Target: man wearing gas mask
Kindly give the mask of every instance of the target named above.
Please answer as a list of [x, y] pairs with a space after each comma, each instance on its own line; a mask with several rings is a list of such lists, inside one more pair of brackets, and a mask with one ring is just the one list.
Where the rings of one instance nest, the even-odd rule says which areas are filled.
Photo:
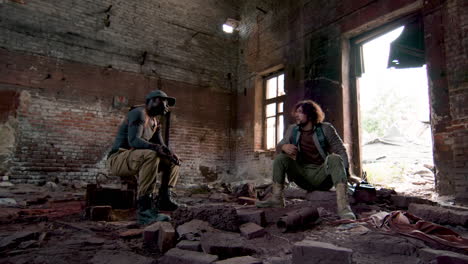
[[[178, 205], [172, 200], [170, 188], [172, 188], [176, 185], [179, 175], [180, 159], [174, 152], [165, 145], [161, 135], [161, 125], [160, 121], [162, 116], [169, 112], [169, 107], [175, 105], [175, 98], [169, 96], [161, 90], [156, 90], [151, 92], [145, 97], [146, 101], [144, 105], [133, 106], [120, 126], [111, 151], [108, 156], [107, 165], [112, 175], [123, 177], [136, 177], [138, 183], [137, 202], [137, 217], [140, 224], [148, 224], [157, 221], [170, 221], [169, 216], [159, 213], [159, 210], [166, 211], [173, 211], [177, 209]], [[156, 204], [154, 204], [154, 196], [156, 195], [158, 172], [162, 173], [161, 181]]]

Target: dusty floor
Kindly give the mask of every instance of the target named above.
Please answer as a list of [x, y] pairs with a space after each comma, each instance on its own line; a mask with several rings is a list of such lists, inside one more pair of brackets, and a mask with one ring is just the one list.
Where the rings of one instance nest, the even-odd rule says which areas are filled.
[[[157, 263], [162, 253], [144, 246], [141, 231], [142, 227], [136, 224], [132, 211], [115, 211], [120, 221], [91, 221], [83, 219], [83, 211], [85, 203], [85, 193], [83, 188], [55, 188], [52, 192], [51, 188], [28, 185], [17, 185], [10, 187], [0, 187], [0, 263], [133, 263]], [[395, 234], [386, 233], [375, 229], [364, 223], [336, 224], [337, 217], [334, 212], [333, 192], [329, 192], [310, 201], [294, 197], [294, 191], [290, 189], [286, 209], [266, 209], [265, 213], [268, 224], [265, 228], [267, 232], [265, 236], [247, 241], [257, 250], [252, 255], [266, 263], [292, 263], [292, 248], [293, 244], [306, 238], [318, 241], [326, 242], [353, 250], [352, 261], [356, 263], [430, 263], [422, 257], [421, 249], [428, 248], [438, 249], [466, 254], [466, 251]], [[197, 191], [197, 195], [190, 191], [180, 192], [178, 200], [186, 206], [186, 210], [198, 206], [224, 206], [244, 210], [254, 207], [237, 203], [232, 195], [208, 189], [203, 192]], [[284, 233], [279, 230], [275, 223], [285, 212], [305, 206], [317, 206], [321, 217], [318, 221], [297, 231]], [[390, 191], [380, 191], [376, 202], [369, 204], [354, 204], [353, 209], [361, 219], [377, 212], [397, 210], [396, 206], [390, 202]], [[468, 232], [464, 226], [448, 226], [466, 237]], [[173, 219], [174, 223], [183, 219]]]

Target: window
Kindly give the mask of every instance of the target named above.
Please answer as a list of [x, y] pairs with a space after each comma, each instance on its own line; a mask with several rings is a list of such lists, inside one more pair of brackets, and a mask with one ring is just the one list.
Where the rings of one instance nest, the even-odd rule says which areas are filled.
[[264, 118], [265, 138], [264, 143], [267, 149], [274, 149], [277, 143], [282, 139], [284, 128], [284, 113], [283, 115], [285, 93], [284, 86], [284, 73], [277, 73], [269, 76], [264, 79], [265, 94], [264, 101]]

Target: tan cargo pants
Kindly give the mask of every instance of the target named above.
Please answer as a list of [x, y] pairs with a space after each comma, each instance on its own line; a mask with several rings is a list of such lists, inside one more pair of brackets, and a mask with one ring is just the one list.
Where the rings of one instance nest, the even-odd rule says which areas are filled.
[[136, 177], [138, 184], [138, 192], [137, 196], [139, 197], [157, 192], [156, 184], [158, 176], [158, 172], [162, 172], [161, 182], [161, 186], [166, 186], [174, 187], [176, 184], [179, 177], [179, 170], [180, 166], [174, 164], [167, 159], [159, 157], [155, 151], [147, 149], [135, 149], [129, 150], [125, 149], [121, 149], [116, 153], [112, 154], [107, 161], [107, 165], [112, 175], [123, 177]]

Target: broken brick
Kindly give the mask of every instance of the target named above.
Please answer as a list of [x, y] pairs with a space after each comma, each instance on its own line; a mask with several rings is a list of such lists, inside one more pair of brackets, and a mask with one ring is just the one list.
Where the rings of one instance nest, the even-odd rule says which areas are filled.
[[198, 219], [209, 223], [215, 228], [228, 231], [232, 231], [237, 232], [239, 229], [239, 222], [236, 210], [233, 206], [221, 204], [216, 205], [200, 205], [189, 207], [180, 207], [175, 211], [171, 215], [174, 222], [176, 226], [177, 226], [194, 219]]
[[144, 244], [147, 246], [151, 246], [156, 244], [158, 239], [159, 222], [156, 222], [144, 228], [143, 232], [143, 236]]
[[333, 264], [351, 263], [351, 256], [353, 251], [351, 249], [339, 247], [332, 244], [321, 242], [309, 240], [303, 240], [303, 241], [295, 243], [292, 250], [292, 264], [300, 264], [311, 263], [311, 260], [314, 260], [314, 263]]
[[186, 240], [182, 240], [175, 246], [178, 248], [185, 250], [198, 251], [202, 251], [201, 245], [200, 241], [194, 241]]
[[243, 224], [244, 223], [246, 223], [251, 222], [261, 226], [266, 226], [266, 219], [264, 210], [238, 209], [237, 214], [239, 218], [239, 222]]
[[159, 261], [160, 264], [208, 264], [212, 263], [217, 260], [219, 260], [217, 256], [194, 251], [184, 250], [177, 248], [173, 248], [166, 253]]
[[468, 226], [468, 211], [461, 211], [453, 209], [443, 208], [443, 207], [420, 204], [411, 203], [407, 211], [427, 221], [433, 222], [444, 225], [446, 224], [451, 225], [457, 225]]
[[240, 229], [242, 236], [246, 237], [247, 239], [251, 239], [260, 237], [264, 236], [266, 232], [264, 228], [254, 223], [247, 223], [240, 226]]
[[165, 252], [174, 247], [176, 239], [176, 235], [175, 230], [170, 222], [159, 222], [158, 239], [157, 243], [160, 252]]
[[153, 246], [157, 246], [160, 252], [165, 252], [171, 248], [175, 246], [175, 231], [170, 222], [157, 222], [148, 226], [144, 229], [143, 234], [144, 244], [149, 247]]
[[209, 223], [201, 220], [195, 219], [178, 226], [177, 228], [177, 232], [180, 238], [191, 240], [200, 240], [201, 235], [202, 233], [211, 232], [215, 230]]
[[243, 256], [239, 257], [236, 257], [223, 260], [214, 262], [214, 264], [260, 264], [264, 263], [262, 261], [257, 259], [250, 256]]
[[249, 244], [247, 240], [238, 233], [224, 232], [214, 232], [202, 234], [201, 241], [202, 248], [204, 252], [211, 254], [218, 255], [220, 259], [224, 259], [234, 257], [250, 255], [256, 253], [255, 247], [251, 244]]
[[123, 238], [129, 239], [134, 238], [141, 237], [143, 233], [143, 229], [129, 229], [129, 230], [119, 233], [119, 236]]
[[449, 251], [430, 249], [432, 248], [423, 248], [419, 250], [419, 255], [422, 261], [425, 263], [443, 264], [447, 263], [468, 264], [468, 256], [461, 254]]

